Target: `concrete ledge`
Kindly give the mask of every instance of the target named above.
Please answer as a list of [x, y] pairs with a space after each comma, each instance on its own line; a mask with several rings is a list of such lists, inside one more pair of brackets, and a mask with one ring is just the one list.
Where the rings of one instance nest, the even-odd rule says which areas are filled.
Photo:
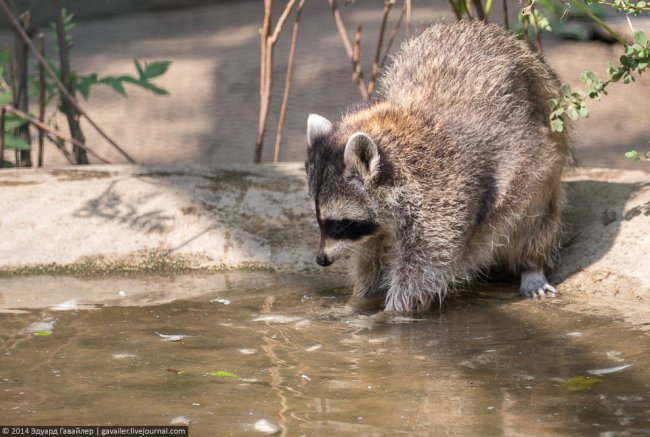
[[318, 269], [314, 261], [318, 235], [317, 228], [308, 199], [302, 166], [298, 164], [284, 164], [273, 166], [230, 166], [218, 169], [124, 166], [65, 167], [52, 170], [13, 170], [0, 172], [2, 214], [0, 224], [0, 271], [16, 273], [89, 273], [134, 271], [239, 270], [243, 269], [306, 272]]
[[[277, 165], [233, 165], [216, 169], [171, 167], [111, 166], [68, 167], [46, 170], [12, 170], [0, 172], [0, 274], [52, 273], [97, 274], [135, 271], [260, 270], [302, 273], [318, 272], [320, 268], [314, 262], [318, 232], [307, 193], [302, 163], [288, 163]], [[564, 292], [581, 291], [647, 302], [650, 296], [650, 259], [645, 252], [650, 246], [650, 173], [635, 171], [580, 169], [568, 176], [569, 209], [567, 215], [568, 239], [553, 277]], [[344, 263], [337, 263], [334, 272], [343, 272]]]

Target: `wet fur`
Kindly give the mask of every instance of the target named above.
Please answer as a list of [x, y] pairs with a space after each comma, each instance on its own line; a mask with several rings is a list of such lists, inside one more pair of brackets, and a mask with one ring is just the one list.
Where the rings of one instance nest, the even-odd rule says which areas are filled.
[[[386, 311], [424, 311], [456, 282], [468, 280], [495, 263], [503, 263], [514, 272], [540, 270], [551, 266], [559, 244], [561, 211], [564, 200], [560, 176], [571, 155], [566, 134], [551, 133], [547, 101], [558, 94], [559, 84], [555, 75], [527, 45], [495, 25], [464, 21], [434, 25], [404, 44], [381, 80], [380, 99], [351, 110], [325, 135], [318, 137], [308, 150], [306, 166], [311, 194], [320, 216], [351, 216], [376, 223], [381, 231], [355, 242], [321, 240], [321, 248], [335, 244], [339, 253], [352, 246], [354, 255], [354, 298], [359, 304], [369, 300], [383, 300]], [[344, 149], [350, 137], [359, 132], [369, 135], [377, 146], [380, 159], [371, 176], [344, 162]]]

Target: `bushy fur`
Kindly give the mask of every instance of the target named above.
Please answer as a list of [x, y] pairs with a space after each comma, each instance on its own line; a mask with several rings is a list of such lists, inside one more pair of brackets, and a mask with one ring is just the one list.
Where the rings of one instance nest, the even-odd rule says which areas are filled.
[[417, 37], [406, 42], [381, 80], [378, 100], [351, 110], [335, 126], [318, 119], [308, 128], [309, 145], [306, 166], [311, 196], [315, 200], [318, 220], [349, 218], [375, 223], [378, 230], [355, 241], [335, 241], [322, 231], [321, 252], [333, 259], [348, 249], [353, 248], [354, 299], [358, 302], [379, 298], [387, 311], [426, 310], [435, 298], [442, 297], [452, 283], [469, 279], [495, 263], [503, 263], [514, 272], [540, 272], [551, 264], [559, 242], [561, 209], [563, 204], [561, 174], [571, 155], [567, 135], [550, 132], [548, 99], [558, 96], [559, 82], [551, 70], [530, 47], [496, 25], [463, 21], [433, 25]]

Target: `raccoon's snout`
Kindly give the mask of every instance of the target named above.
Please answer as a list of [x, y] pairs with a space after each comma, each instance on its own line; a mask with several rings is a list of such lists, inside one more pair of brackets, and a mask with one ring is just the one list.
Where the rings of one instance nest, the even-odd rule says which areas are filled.
[[317, 257], [316, 260], [317, 264], [324, 267], [331, 265], [333, 261], [327, 257], [327, 256], [324, 252], [320, 252]]

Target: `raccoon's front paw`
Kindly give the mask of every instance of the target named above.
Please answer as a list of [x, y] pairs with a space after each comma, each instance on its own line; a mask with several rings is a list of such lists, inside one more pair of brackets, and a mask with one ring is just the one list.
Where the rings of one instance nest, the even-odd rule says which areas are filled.
[[520, 289], [519, 290], [522, 295], [531, 298], [554, 297], [556, 296], [557, 290], [549, 284], [547, 279], [541, 271], [527, 271], [522, 273]]

